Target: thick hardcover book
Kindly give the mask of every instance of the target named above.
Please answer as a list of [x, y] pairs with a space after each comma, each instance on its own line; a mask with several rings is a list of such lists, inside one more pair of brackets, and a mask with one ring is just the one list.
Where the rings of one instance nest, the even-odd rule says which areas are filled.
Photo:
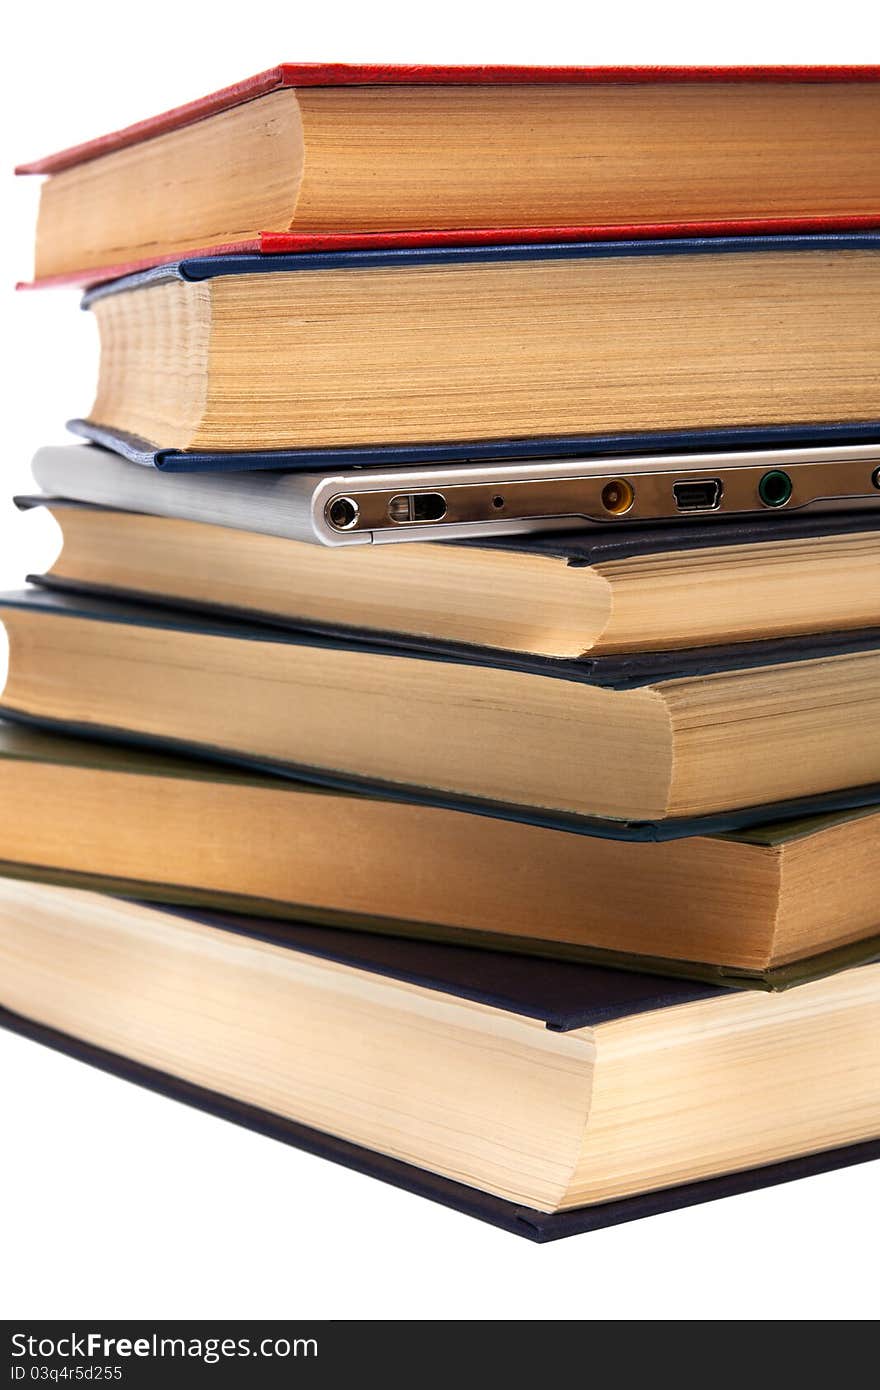
[[[88, 920], [83, 948], [76, 929], [77, 898], [88, 904], [88, 895], [36, 889], [18, 908], [32, 921], [31, 946], [36, 949], [51, 914], [71, 947], [71, 969], [88, 970], [92, 938], [113, 930], [120, 949], [128, 949], [127, 926], [130, 915], [141, 931], [160, 930], [161, 951], [176, 950], [175, 923], [181, 927], [181, 948], [196, 952], [203, 937], [224, 951], [231, 938], [240, 937], [249, 969], [264, 969], [266, 947], [284, 969], [285, 957], [307, 982], [311, 961], [324, 980], [325, 999], [340, 980], [347, 991], [359, 989], [359, 981], [378, 981], [372, 996], [382, 995], [382, 982], [456, 1010], [456, 1000], [481, 1012], [473, 1021], [491, 1035], [496, 1026], [527, 1040], [531, 1032], [515, 1020], [533, 1020], [558, 1036], [571, 1036], [571, 1063], [591, 1036], [597, 1041], [602, 1066], [602, 1030], [617, 1030], [640, 1018], [648, 1028], [677, 1018], [686, 1032], [691, 1008], [746, 1009], [756, 1022], [780, 1008], [767, 998], [748, 1005], [710, 986], [542, 960], [529, 960], [420, 942], [389, 941], [367, 935], [204, 912], [162, 912], [147, 905], [121, 909], [119, 923]], [[68, 1003], [57, 1012], [40, 997], [38, 1018], [1, 1005], [0, 1026], [136, 1084], [417, 1194], [534, 1241], [549, 1241], [839, 1168], [880, 1157], [880, 1141], [875, 1138], [671, 1186], [573, 1208], [544, 1211], [431, 1170], [427, 1156], [419, 1166], [391, 1153], [300, 1122], [242, 1098], [260, 1088], [260, 1079], [232, 1084], [230, 1095], [193, 1081], [201, 1066], [185, 1036], [172, 1073], [145, 1062], [154, 1029], [152, 1006], [133, 986], [127, 1015], [138, 1022], [130, 1056], [123, 1041], [116, 1049], [100, 1045], [104, 1008], [98, 996], [79, 1035]], [[26, 974], [14, 966], [3, 993], [26, 1005]], [[365, 1085], [362, 1047], [347, 1065], [358, 1090]], [[281, 1102], [288, 1077], [275, 1060], [273, 1089]], [[832, 999], [847, 998], [850, 986], [830, 985]], [[448, 1016], [431, 1012], [433, 1032], [444, 1028]], [[178, 1015], [186, 1014], [185, 991], [174, 996]], [[539, 1077], [531, 1079], [531, 1105], [539, 1100]], [[507, 1171], [519, 1139], [508, 1137]], [[319, 1013], [310, 1013], [310, 1027], [325, 1028]], [[49, 961], [49, 977], [58, 973], [57, 958]], [[314, 1010], [307, 991], [300, 1005]], [[12, 923], [13, 949], [21, 927]], [[568, 1084], [559, 1071], [554, 1088]], [[295, 990], [295, 976], [287, 975], [289, 990]], [[484, 1104], [492, 1105], [489, 1080]], [[551, 1050], [541, 1068], [553, 1066]], [[691, 1123], [682, 1110], [676, 1123]], [[20, 895], [3, 890], [13, 903]], [[686, 1104], [699, 1106], [697, 1093]], [[334, 1047], [346, 1049], [341, 1036]]]
[[367, 545], [334, 552], [298, 539], [299, 515], [294, 504], [298, 476], [263, 472], [168, 474], [131, 465], [111, 452], [90, 445], [40, 449], [32, 468], [46, 495], [17, 498], [21, 510], [46, 506], [62, 530], [63, 548], [48, 574], [27, 578], [43, 586], [212, 612], [244, 621], [295, 624], [302, 628], [405, 644], [410, 637], [566, 658], [626, 651], [680, 649], [880, 626], [880, 510], [762, 514], [736, 521], [636, 527], [602, 526], [576, 531], [410, 546]]
[[17, 167], [18, 174], [52, 174], [187, 125], [285, 87], [334, 87], [388, 85], [408, 86], [415, 85], [547, 85], [576, 83], [594, 85], [741, 83], [858, 83], [880, 81], [880, 65], [722, 65], [606, 66], [439, 65], [283, 63], [169, 111], [92, 140]]
[[728, 987], [781, 990], [875, 959], [880, 951], [880, 805], [720, 836], [681, 839], [658, 845], [604, 839], [330, 790], [294, 781], [80, 738], [68, 739], [0, 721], [0, 876], [101, 892], [113, 896], [470, 946], [707, 981]]
[[[547, 1241], [877, 1158], [880, 1142], [866, 1135], [866, 1120], [857, 1103], [864, 1081], [845, 1077], [836, 1096], [840, 1115], [825, 1116], [818, 1098], [813, 1122], [817, 1152], [809, 1152], [808, 1128], [788, 1140], [788, 1159], [664, 1187], [662, 1147], [652, 1105], [670, 1105], [669, 1087], [652, 1087], [648, 1116], [628, 1086], [623, 1125], [660, 1149], [640, 1161], [661, 1162], [654, 1190], [554, 1209], [555, 1171], [541, 1210], [490, 1189], [523, 1184], [515, 1152], [536, 1166], [545, 1161], [545, 1124], [572, 1086], [581, 1100], [580, 1072], [603, 1067], [606, 1043], [631, 1024], [651, 1067], [650, 1030], [674, 1028], [667, 1068], [695, 1069], [690, 1091], [676, 1090], [676, 1126], [703, 1128], [700, 1076], [713, 1054], [709, 1034], [729, 1014], [753, 1032], [752, 1045], [780, 1049], [779, 1022], [824, 1007], [839, 1025], [873, 1007], [873, 966], [798, 992], [798, 998], [733, 998], [710, 986], [534, 960], [226, 915], [156, 909], [151, 905], [100, 905], [85, 894], [0, 883], [0, 952], [9, 940], [13, 958], [4, 978], [0, 1026], [135, 1083], [538, 1241]], [[448, 1175], [455, 1161], [442, 1140], [413, 1140], [419, 1163], [399, 1159], [400, 1136], [380, 1122], [392, 1090], [375, 1112], [381, 1129], [368, 1145], [351, 1137], [373, 1135], [373, 1108], [358, 1119], [335, 1095], [369, 1097], [376, 1082], [362, 1041], [366, 1030], [373, 1048], [389, 1045], [402, 1023], [400, 1007], [415, 1025], [430, 1016], [437, 1069], [428, 1088], [438, 1087], [437, 1105], [453, 1105], [460, 1086], [473, 1093], [473, 1066], [481, 1067], [480, 1106], [463, 1099], [461, 1144], [472, 1129], [491, 1152], [495, 1125], [506, 1110], [498, 1088], [530, 1086], [530, 1107], [518, 1102], [502, 1165], [466, 1184]], [[125, 1016], [135, 1025], [129, 1041], [114, 1023], [121, 1000], [95, 977], [95, 963], [110, 936], [123, 956], [173, 959], [183, 971], [203, 960], [218, 993], [210, 1016], [193, 1031], [188, 1021], [204, 1011], [177, 986], [169, 1012], [154, 1013], [153, 992], [139, 990], [134, 973]], [[272, 1022], [259, 1012], [266, 985], [287, 995], [313, 1038], [314, 1056], [304, 1054], [286, 1030], [299, 1024], [278, 1014], [270, 1089], [279, 1111], [252, 1102], [263, 1090], [260, 1033], [272, 1045]], [[716, 1071], [725, 1089], [739, 1076], [742, 1084], [730, 1100], [743, 1126], [761, 1127], [754, 1111], [772, 1077], [755, 1076], [747, 1040], [740, 1063], [727, 1056]], [[205, 1085], [203, 1027], [209, 1031], [209, 1050], [242, 1047], [224, 1075], [227, 1093]], [[323, 1078], [327, 1130], [301, 1122], [314, 1108], [298, 1077], [316, 1068]], [[829, 1088], [841, 1055], [807, 1035], [823, 1074], [816, 1086]], [[223, 1009], [229, 987], [253, 1018], [254, 1042]], [[352, 998], [364, 999], [358, 1043], [345, 1035], [345, 1014]], [[602, 1123], [595, 1095], [583, 1120], [588, 1153], [594, 1122], [602, 1152]], [[601, 1159], [587, 1188], [600, 1194], [609, 1187], [608, 1159]], [[720, 1154], [702, 1157], [702, 1168], [724, 1162], [717, 1131], [702, 1140]], [[152, 1061], [156, 1036], [164, 1056], [174, 1048], [173, 1066], [161, 1071]], [[441, 1036], [464, 1025], [463, 1045], [450, 1053]], [[830, 1133], [851, 1133], [858, 1142], [832, 1148], [822, 1141]], [[865, 1070], [865, 1049], [857, 1044], [849, 1062], [860, 1078]], [[500, 1029], [511, 1059], [494, 1071]], [[765, 1067], [790, 1069], [791, 1057], [781, 1050]], [[395, 1078], [406, 1098], [408, 1060]], [[249, 992], [230, 981], [246, 969]], [[63, 966], [53, 943], [66, 942]], [[689, 1037], [692, 1054], [677, 1055]], [[629, 1176], [611, 1181], [626, 1188]]]
[[[0, 598], [11, 646], [10, 673], [2, 705], [4, 717], [98, 738], [158, 746], [337, 787], [615, 838], [657, 839], [725, 831], [806, 814], [871, 805], [880, 797], [875, 726], [880, 630], [692, 650], [562, 660], [429, 643], [404, 646], [217, 621], [198, 615], [34, 589]], [[679, 809], [669, 767], [686, 780], [688, 812]], [[843, 723], [836, 714], [842, 704], [858, 706], [858, 716]], [[85, 672], [97, 688], [85, 703], [79, 686]], [[749, 794], [766, 784], [777, 790], [761, 802]], [[658, 807], [639, 814], [634, 805]]]
[[252, 1131], [445, 1206], [537, 1243], [544, 1243], [786, 1183], [880, 1159], [880, 1138], [654, 1192], [561, 1213], [548, 1214], [508, 1201], [320, 1131], [277, 1116], [268, 1111], [229, 1098], [36, 1023], [0, 1007], [0, 1027], [126, 1081]]
[[[138, 462], [173, 471], [272, 469], [328, 470], [356, 466], [735, 448], [871, 440], [880, 433], [869, 368], [854, 360], [842, 395], [817, 398], [819, 361], [811, 344], [813, 318], [820, 311], [826, 352], [845, 331], [852, 337], [854, 311], [869, 313], [875, 278], [865, 279], [880, 248], [880, 232], [844, 234], [479, 246], [188, 258], [95, 288], [82, 301], [98, 318], [106, 360], [91, 416], [69, 422], [72, 431]], [[142, 337], [144, 353], [168, 372], [183, 351], [190, 375], [203, 379], [208, 396], [197, 411], [188, 395], [162, 398], [163, 419], [174, 419], [172, 438], [145, 438], [129, 429], [130, 420], [151, 421], [158, 409], [142, 377], [114, 358], [132, 333]], [[171, 294], [177, 321], [183, 313], [175, 286], [199, 285], [224, 298], [201, 338], [177, 345], [171, 322], [152, 346], [152, 319], [140, 321], [149, 293]], [[200, 356], [202, 339], [223, 331], [230, 363], [237, 363], [235, 342], [259, 313], [263, 357], [244, 356], [224, 377], [225, 389], [238, 404], [230, 417], [226, 397], [213, 403], [209, 358]], [[708, 332], [704, 350], [718, 354], [718, 335], [725, 337], [725, 367], [714, 382], [713, 408], [682, 398], [681, 380], [697, 371], [697, 358], [676, 358], [683, 340]], [[352, 295], [352, 323], [394, 323], [395, 359], [385, 362], [374, 338], [360, 342], [353, 326], [337, 342], [332, 325], [342, 312], [334, 297], [330, 321], [323, 297], [335, 286], [334, 295]], [[594, 375], [609, 354], [590, 347], [589, 321], [598, 312], [596, 333], [617, 354], [612, 396], [600, 394]], [[460, 275], [477, 274], [466, 318], [449, 302], [438, 313], [438, 284], [460, 294]], [[764, 352], [781, 350], [791, 337], [785, 400]], [[548, 341], [524, 358], [522, 334], [539, 321]], [[551, 277], [531, 309], [537, 281], [520, 273], [522, 264]], [[646, 349], [644, 295], [655, 296], [651, 345]], [[534, 379], [552, 369], [555, 395], [534, 392]], [[270, 318], [286, 294], [298, 305], [273, 327]], [[441, 381], [445, 399], [442, 425], [429, 414]], [[707, 274], [718, 325], [707, 328]], [[860, 333], [868, 353], [875, 320], [868, 316]], [[525, 316], [512, 327], [500, 312], [500, 304]], [[761, 261], [757, 291], [748, 272], [753, 256]], [[273, 276], [271, 304], [259, 287], [264, 275]], [[612, 284], [600, 263], [620, 262]], [[743, 378], [756, 382], [757, 398], [744, 395]], [[529, 390], [520, 378], [521, 360], [530, 365]], [[429, 381], [415, 359], [430, 356]], [[422, 270], [435, 268], [444, 275], [423, 281]], [[495, 271], [516, 277], [506, 290]], [[733, 350], [735, 315], [743, 341]], [[779, 295], [786, 294], [785, 325], [780, 318]], [[723, 258], [724, 274], [714, 276], [715, 258]], [[650, 421], [650, 428], [627, 428], [631, 421]], [[355, 399], [348, 384], [353, 373], [359, 383]], [[583, 318], [567, 321], [582, 302]], [[316, 373], [303, 391], [304, 370]], [[563, 294], [561, 276], [574, 278]], [[180, 289], [186, 305], [194, 291]], [[546, 428], [528, 432], [537, 419]]]
[[[629, 237], [853, 229], [879, 225], [880, 199], [862, 170], [870, 167], [872, 91], [880, 75], [877, 65], [837, 67], [467, 67], [281, 64], [202, 99], [18, 168], [19, 173], [63, 176], [110, 164], [118, 151], [148, 146], [142, 185], [149, 185], [153, 147], [167, 179], [169, 159], [194, 126], [226, 124], [225, 141], [234, 140], [242, 107], [277, 104], [291, 122], [291, 165], [295, 165], [296, 134], [305, 148], [306, 174], [283, 210], [270, 210], [256, 200], [247, 229], [232, 217], [225, 232], [183, 217], [176, 249], [281, 253], [350, 248]], [[445, 132], [461, 180], [429, 208], [396, 206], [391, 187], [383, 197], [342, 197], [338, 143], [334, 130], [334, 103], [346, 129], [362, 132], [357, 165], [362, 168], [364, 147], [372, 151], [376, 177], [422, 150], [421, 165], [409, 185], [438, 181], [420, 119]], [[98, 282], [167, 258], [133, 229], [108, 245], [128, 247], [128, 255], [80, 261], [69, 249], [40, 267], [39, 283]], [[573, 192], [584, 147], [594, 153], [592, 179]], [[251, 121], [249, 164], [259, 166], [261, 156], [259, 121]], [[688, 192], [656, 183], [663, 166], [675, 171]], [[514, 156], [519, 182], [499, 166], [498, 150]], [[482, 204], [483, 188], [497, 183], [501, 198]], [[311, 163], [317, 165], [318, 200], [310, 195]], [[535, 193], [532, 173], [543, 166], [545, 187]], [[559, 178], [547, 174], [548, 156], [559, 163]], [[596, 190], [595, 180], [606, 168], [610, 182]], [[692, 131], [699, 131], [704, 150], [692, 149]], [[377, 104], [386, 114], [376, 141]], [[651, 181], [639, 177], [641, 162], [651, 166]], [[571, 107], [553, 108], [570, 92]], [[322, 169], [329, 153], [331, 177]], [[474, 186], [474, 167], [484, 175]]]

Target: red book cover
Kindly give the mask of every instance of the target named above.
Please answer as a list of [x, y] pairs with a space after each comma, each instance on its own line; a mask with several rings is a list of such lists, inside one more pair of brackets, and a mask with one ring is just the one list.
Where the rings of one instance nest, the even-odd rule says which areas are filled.
[[871, 82], [880, 80], [880, 65], [817, 66], [565, 67], [296, 64], [282, 64], [179, 107], [76, 146], [18, 166], [17, 174], [51, 174], [181, 127], [284, 87], [403, 85], [526, 85], [545, 84], [740, 83], [750, 82], [809, 83]]
[[[745, 83], [860, 83], [880, 81], [880, 65], [814, 66], [562, 67], [302, 64], [281, 64], [195, 101], [73, 147], [18, 166], [16, 173], [50, 175], [196, 122], [282, 88], [393, 85], [489, 85], [584, 84], [601, 85]], [[270, 254], [432, 245], [451, 246], [706, 236], [866, 230], [880, 226], [880, 211], [876, 214], [851, 214], [628, 225], [620, 223], [584, 225], [324, 233], [269, 231], [252, 240], [188, 250], [186, 256], [255, 251]], [[39, 285], [94, 284], [147, 268], [168, 258], [159, 258], [114, 264], [58, 276], [40, 278]]]

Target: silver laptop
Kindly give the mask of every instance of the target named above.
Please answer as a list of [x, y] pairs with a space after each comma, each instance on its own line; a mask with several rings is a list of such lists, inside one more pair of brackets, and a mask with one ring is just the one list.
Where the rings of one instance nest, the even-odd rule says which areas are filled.
[[357, 468], [335, 473], [259, 472], [170, 474], [147, 468], [92, 445], [44, 448], [34, 457], [33, 476], [45, 494], [118, 509], [155, 514], [329, 545], [457, 539], [589, 527], [613, 527], [647, 523], [708, 521], [725, 518], [880, 507], [880, 440], [875, 444], [712, 453], [539, 460], [523, 463], [428, 465], [387, 469]]

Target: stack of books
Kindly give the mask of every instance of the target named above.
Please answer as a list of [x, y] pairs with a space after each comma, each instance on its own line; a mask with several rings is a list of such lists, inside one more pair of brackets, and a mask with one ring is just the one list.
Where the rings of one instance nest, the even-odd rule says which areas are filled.
[[[36, 284], [82, 282], [101, 335], [100, 385], [80, 443], [38, 452], [27, 507], [49, 508], [64, 536], [55, 566], [0, 602], [11, 651], [0, 739], [0, 1023], [87, 1062], [541, 1241], [879, 1156], [880, 1136], [880, 71], [278, 68], [199, 102], [43, 161]], [[515, 502], [525, 460], [597, 476], [602, 490], [581, 518]], [[453, 488], [484, 463], [487, 516], [470, 522], [420, 469]], [[391, 493], [382, 524], [359, 531], [364, 492], [373, 468]]]

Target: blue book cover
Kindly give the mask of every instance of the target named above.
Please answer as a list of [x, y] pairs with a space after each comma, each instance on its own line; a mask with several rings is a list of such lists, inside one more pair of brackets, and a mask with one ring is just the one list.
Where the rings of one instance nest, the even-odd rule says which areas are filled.
[[[609, 428], [584, 404], [582, 428], [531, 433], [521, 427], [529, 415], [519, 403], [510, 435], [401, 440], [398, 432], [377, 427], [375, 439], [326, 445], [300, 438], [295, 428], [286, 447], [210, 449], [171, 446], [166, 440], [143, 438], [93, 418], [69, 421], [70, 430], [138, 462], [171, 471], [267, 469], [327, 470], [363, 466], [601, 455], [624, 451], [642, 453], [851, 442], [878, 437], [880, 420], [868, 409], [864, 418], [788, 419], [783, 402], [780, 418], [758, 420], [730, 418], [730, 401], [724, 426], [710, 416], [685, 429]], [[205, 284], [230, 276], [272, 277], [369, 272], [386, 277], [423, 268], [441, 272], [458, 267], [612, 261], [619, 267], [621, 289], [625, 292], [628, 268], [644, 259], [694, 261], [718, 257], [808, 256], [817, 281], [816, 302], [834, 307], [840, 298], [829, 265], [841, 265], [849, 255], [880, 251], [880, 232], [849, 233], [538, 244], [424, 247], [287, 254], [236, 254], [188, 258], [98, 286], [86, 294], [82, 304], [89, 309], [110, 296], [170, 283]], [[371, 415], [381, 414], [383, 392], [387, 392], [387, 418], [393, 421], [395, 394], [406, 382], [365, 383], [364, 371], [358, 370], [351, 379], [350, 398], [364, 394]], [[755, 320], [755, 342], [763, 345], [764, 365], [776, 359], [765, 350], [779, 310], [778, 289], [758, 303], [764, 307]], [[449, 389], [479, 397], [484, 379], [479, 369], [463, 365]], [[688, 335], [687, 296], [683, 294], [668, 324], [669, 344]], [[728, 306], [722, 296], [716, 308], [719, 351], [724, 342], [726, 316], [742, 297], [734, 288]], [[592, 351], [589, 288], [584, 285], [584, 352]], [[536, 364], [535, 394], [552, 371], [552, 354]], [[255, 379], [240, 386], [242, 404], [269, 388]], [[634, 361], [630, 390], [636, 418], [642, 378]], [[421, 334], [410, 325], [411, 349], [403, 343], [403, 359], [418, 352]], [[499, 345], [506, 354], [512, 346], [499, 326]], [[822, 331], [834, 349], [834, 329], [823, 323]], [[459, 325], [463, 342], [470, 330], [467, 315]], [[673, 389], [683, 367], [676, 365], [669, 379]], [[328, 395], [325, 413], [332, 417], [335, 403]], [[381, 336], [376, 341], [376, 356], [381, 357]], [[598, 350], [597, 371], [601, 371], [602, 353]], [[577, 383], [571, 389], [576, 410]], [[308, 344], [308, 322], [302, 343]]]

